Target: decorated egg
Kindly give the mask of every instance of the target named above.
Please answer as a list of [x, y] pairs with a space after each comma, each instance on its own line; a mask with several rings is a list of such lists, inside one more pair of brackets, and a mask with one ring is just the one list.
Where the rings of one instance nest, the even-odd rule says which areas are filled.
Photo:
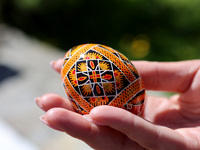
[[95, 107], [101, 105], [106, 105], [118, 107], [129, 111], [137, 115], [141, 113], [144, 105], [145, 91], [144, 87], [142, 83], [142, 79], [134, 66], [124, 55], [117, 51], [107, 46], [102, 45], [98, 44], [84, 44], [72, 48], [65, 54], [63, 66], [61, 71], [61, 75], [64, 88], [69, 100], [71, 101], [76, 111], [82, 114], [87, 114]]

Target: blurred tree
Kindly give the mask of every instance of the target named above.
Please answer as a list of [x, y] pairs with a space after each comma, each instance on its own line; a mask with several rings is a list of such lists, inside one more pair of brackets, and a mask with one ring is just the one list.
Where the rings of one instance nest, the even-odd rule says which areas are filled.
[[200, 9], [199, 10], [200, 0], [184, 0], [180, 1], [176, 0], [150, 0], [152, 1], [144, 0], [95, 0], [59, 0], [55, 1], [39, 0], [0, 0], [0, 20], [5, 23], [18, 28], [24, 31], [28, 34], [66, 50], [76, 45], [84, 43], [99, 43], [107, 45], [119, 50], [131, 59], [141, 59], [163, 61], [194, 59], [200, 59]]

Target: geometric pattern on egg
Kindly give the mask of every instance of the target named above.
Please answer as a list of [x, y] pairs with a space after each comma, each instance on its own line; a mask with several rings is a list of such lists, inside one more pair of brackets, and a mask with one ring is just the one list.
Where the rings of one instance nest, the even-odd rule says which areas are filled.
[[145, 90], [140, 76], [134, 65], [122, 54], [116, 50], [104, 45], [96, 44], [84, 44], [72, 48], [65, 54], [63, 66], [61, 72], [62, 79], [64, 88], [69, 100], [71, 101], [76, 111], [82, 114], [88, 114], [92, 108], [101, 105], [106, 105], [118, 107], [129, 111], [137, 115], [140, 114], [144, 106]]

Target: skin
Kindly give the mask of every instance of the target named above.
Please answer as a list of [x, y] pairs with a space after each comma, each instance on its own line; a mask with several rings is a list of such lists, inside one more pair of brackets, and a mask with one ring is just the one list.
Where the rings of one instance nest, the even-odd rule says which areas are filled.
[[[119, 108], [108, 106], [99, 106], [92, 109], [89, 115], [83, 116], [75, 112], [70, 102], [58, 95], [50, 93], [46, 94], [41, 97], [36, 98], [37, 105], [47, 113], [41, 117], [42, 122], [52, 128], [66, 133], [85, 142], [93, 148], [99, 150], [142, 150], [146, 149], [153, 150], [200, 150], [200, 60], [190, 60], [192, 61], [170, 62], [153, 62], [141, 61], [133, 62], [143, 79], [146, 90], [167, 91], [178, 93], [168, 98], [164, 97], [155, 97], [147, 95], [146, 98], [145, 108], [141, 116], [137, 116], [125, 110]], [[50, 63], [52, 68], [58, 72], [60, 72], [63, 60], [61, 59]]]

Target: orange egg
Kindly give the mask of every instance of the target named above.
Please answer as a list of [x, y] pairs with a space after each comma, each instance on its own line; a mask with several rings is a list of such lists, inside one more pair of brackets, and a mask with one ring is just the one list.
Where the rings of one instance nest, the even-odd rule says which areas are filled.
[[142, 79], [133, 64], [122, 54], [116, 50], [104, 45], [96, 44], [84, 44], [72, 48], [65, 54], [63, 66], [61, 71], [61, 75], [65, 91], [69, 99], [72, 103], [77, 112], [83, 114], [87, 114], [95, 107], [101, 105], [106, 105], [118, 107], [129, 111], [137, 115], [141, 113], [144, 105], [145, 91], [144, 87], [142, 83]]

